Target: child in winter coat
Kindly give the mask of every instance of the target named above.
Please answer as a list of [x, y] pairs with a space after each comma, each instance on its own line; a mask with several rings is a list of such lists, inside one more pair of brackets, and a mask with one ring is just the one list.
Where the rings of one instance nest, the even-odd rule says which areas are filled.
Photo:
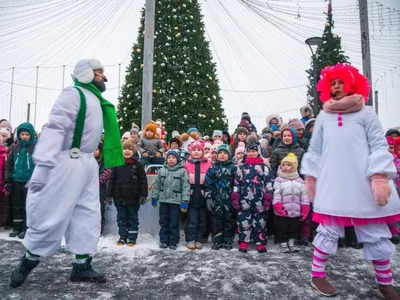
[[187, 153], [183, 150], [182, 145], [182, 144], [181, 140], [177, 137], [174, 137], [169, 140], [168, 145], [169, 149], [179, 150], [178, 151], [178, 152], [180, 156], [180, 161], [184, 162], [186, 161], [188, 157]]
[[198, 250], [202, 249], [202, 240], [203, 242], [207, 218], [207, 211], [206, 202], [204, 196], [204, 186], [205, 176], [211, 164], [204, 156], [204, 142], [201, 140], [196, 140], [191, 143], [189, 147], [190, 155], [189, 159], [184, 165], [185, 168], [189, 176], [191, 193], [189, 205], [185, 202], [182, 203], [181, 211], [188, 213], [188, 219], [186, 225], [185, 231], [187, 246], [188, 249], [193, 250], [198, 249]]
[[288, 125], [288, 126], [296, 131], [297, 141], [300, 147], [307, 151], [308, 145], [307, 141], [304, 137], [305, 126], [303, 122], [302, 122], [298, 119], [294, 118], [296, 119], [290, 119]]
[[247, 153], [243, 163], [238, 167], [235, 175], [233, 192], [231, 196], [232, 203], [234, 207], [238, 212], [237, 219], [237, 223], [239, 231], [239, 252], [247, 253], [249, 243], [253, 233], [254, 238], [258, 252], [262, 253], [266, 252], [266, 218], [267, 212], [271, 206], [273, 189], [272, 187], [273, 181], [272, 172], [269, 167], [265, 165], [259, 153], [259, 145], [255, 137], [250, 136], [247, 141], [246, 149]]
[[153, 207], [157, 207], [157, 202], [160, 203], [159, 213], [160, 217], [159, 221], [160, 225], [160, 248], [164, 249], [168, 247], [173, 250], [177, 249], [177, 247], [179, 240], [180, 216], [181, 210], [186, 211], [190, 197], [190, 191], [189, 178], [185, 169], [178, 150], [174, 149], [170, 149], [167, 153], [167, 160], [163, 168], [159, 170], [151, 195]]
[[246, 149], [245, 149], [244, 145], [243, 147], [240, 147], [236, 148], [235, 154], [235, 158], [231, 162], [237, 166], [239, 166], [241, 163], [245, 154]]
[[211, 146], [210, 154], [208, 160], [209, 160], [211, 164], [212, 163], [216, 162], [217, 158], [217, 150], [219, 145], [217, 144]]
[[301, 111], [301, 116], [302, 116], [301, 120], [304, 124], [312, 118], [314, 118], [313, 110], [312, 109], [310, 105], [306, 105], [302, 107], [300, 111]]
[[117, 245], [122, 245], [135, 246], [138, 235], [139, 223], [138, 214], [140, 206], [141, 205], [145, 204], [148, 193], [148, 189], [147, 178], [145, 173], [144, 166], [135, 158], [136, 148], [134, 142], [129, 139], [123, 143], [123, 153], [125, 160], [125, 165], [113, 168], [110, 179], [109, 180], [107, 192], [107, 200], [114, 199], [114, 202], [117, 209], [117, 215], [118, 231], [120, 238], [117, 243]]
[[344, 236], [344, 227], [353, 226], [359, 243], [363, 243], [364, 259], [372, 261], [380, 293], [387, 299], [399, 299], [400, 296], [392, 285], [392, 273], [390, 265], [390, 257], [396, 248], [390, 241], [391, 233], [387, 224], [400, 221], [400, 201], [392, 180], [396, 175], [393, 157], [388, 151], [388, 145], [378, 118], [372, 108], [364, 106], [371, 90], [368, 80], [356, 68], [346, 64], [339, 64], [323, 69], [316, 88], [321, 92], [320, 99], [325, 102], [323, 109], [319, 114], [315, 123], [313, 134], [309, 148], [302, 161], [301, 172], [306, 175], [305, 182], [310, 200], [314, 200], [313, 220], [319, 223], [318, 233], [314, 239], [314, 253], [312, 267], [312, 285], [321, 295], [330, 296], [336, 295], [336, 289], [327, 279], [325, 270], [330, 254], [336, 254], [338, 239]]
[[272, 153], [270, 160], [270, 166], [275, 175], [277, 173], [279, 165], [280, 165], [282, 160], [290, 153], [295, 154], [298, 160], [300, 167], [301, 165], [301, 161], [304, 154], [305, 150], [298, 145], [297, 140], [297, 135], [295, 130], [291, 128], [287, 128], [281, 131], [281, 141], [279, 145]]
[[137, 149], [141, 155], [140, 162], [145, 166], [149, 164], [156, 164], [163, 165], [165, 161], [163, 157], [164, 151], [164, 146], [161, 140], [156, 138], [157, 130], [157, 125], [151, 121], [145, 128], [144, 132], [144, 136], [142, 137], [137, 145]]
[[247, 136], [248, 138], [249, 133], [247, 129], [243, 127], [238, 127], [235, 133], [233, 142], [231, 146], [232, 148], [232, 153], [235, 153], [237, 148], [238, 148], [240, 143], [242, 145], [245, 147]]
[[5, 179], [5, 188], [7, 192], [11, 194], [11, 201], [13, 213], [13, 230], [9, 235], [10, 237], [14, 237], [18, 236], [22, 240], [25, 236], [26, 228], [26, 204], [27, 190], [26, 185], [32, 175], [35, 166], [32, 157], [35, 146], [35, 131], [33, 125], [30, 123], [22, 123], [17, 129], [17, 144], [7, 158], [6, 174]]
[[109, 179], [111, 175], [111, 169], [108, 169], [104, 168], [104, 162], [101, 156], [101, 154], [103, 150], [103, 143], [100, 142], [97, 148], [94, 153], [94, 156], [98, 163], [99, 167], [99, 196], [101, 211], [101, 233], [102, 235], [104, 229], [105, 223], [105, 206], [107, 190], [107, 184]]
[[205, 179], [205, 197], [208, 211], [212, 212], [212, 233], [214, 245], [213, 244], [212, 249], [217, 250], [222, 249], [231, 250], [235, 233], [236, 224], [235, 211], [232, 205], [230, 198], [233, 188], [233, 181], [236, 171], [236, 167], [231, 161], [232, 151], [229, 145], [224, 144], [218, 147], [218, 159], [210, 168], [207, 173]]
[[282, 161], [280, 167], [281, 167], [279, 176], [274, 180], [274, 193], [273, 202], [272, 202], [275, 215], [275, 224], [276, 230], [275, 241], [280, 245], [280, 249], [282, 253], [297, 252], [298, 250], [294, 243], [295, 239], [297, 239], [300, 220], [304, 220], [308, 215], [310, 211], [310, 207], [308, 197], [306, 193], [305, 185], [304, 181], [300, 177], [297, 170], [298, 166], [298, 162], [297, 158], [293, 153], [289, 153]]

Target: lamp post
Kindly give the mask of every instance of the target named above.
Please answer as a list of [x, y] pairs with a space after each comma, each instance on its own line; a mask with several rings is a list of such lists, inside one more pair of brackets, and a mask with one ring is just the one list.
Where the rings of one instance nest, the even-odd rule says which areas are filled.
[[319, 112], [318, 105], [316, 83], [317, 85], [316, 62], [316, 55], [314, 51], [312, 46], [316, 46], [316, 49], [322, 42], [322, 38], [320, 37], [312, 37], [307, 39], [306, 38], [305, 42], [309, 47], [311, 51], [312, 55], [313, 63], [313, 101], [312, 106], [314, 113], [315, 116], [317, 116]]

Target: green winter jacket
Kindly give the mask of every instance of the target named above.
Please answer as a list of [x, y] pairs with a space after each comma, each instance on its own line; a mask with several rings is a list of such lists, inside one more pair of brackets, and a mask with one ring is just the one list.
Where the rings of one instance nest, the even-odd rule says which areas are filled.
[[163, 168], [159, 172], [154, 185], [152, 192], [152, 199], [156, 199], [159, 202], [173, 204], [181, 204], [181, 202], [189, 202], [190, 198], [190, 189], [189, 178], [187, 173], [184, 167], [183, 162], [181, 162], [171, 168], [166, 162]]
[[[33, 125], [30, 123], [22, 123], [17, 130], [17, 136], [18, 142], [7, 159], [6, 174], [6, 181], [27, 182], [29, 181], [32, 175], [33, 171], [35, 167], [32, 157], [34, 151], [35, 143], [35, 131]], [[22, 141], [20, 138], [20, 133], [22, 129], [28, 130], [31, 136], [29, 141]]]

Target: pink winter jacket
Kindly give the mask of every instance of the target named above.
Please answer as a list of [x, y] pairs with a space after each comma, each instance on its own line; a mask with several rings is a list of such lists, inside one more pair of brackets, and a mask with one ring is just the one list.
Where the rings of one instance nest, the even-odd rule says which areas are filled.
[[293, 218], [301, 216], [301, 206], [310, 204], [306, 191], [304, 181], [299, 177], [295, 179], [286, 179], [281, 177], [277, 177], [274, 182], [274, 188], [273, 205], [279, 202], [281, 202], [284, 208], [287, 213], [287, 217]]
[[[185, 162], [184, 166], [189, 176], [190, 185], [195, 183], [195, 164], [191, 162], [192, 158], [190, 157], [189, 157], [187, 162]], [[205, 176], [208, 170], [211, 166], [211, 162], [205, 158], [201, 161], [200, 166], [200, 184], [204, 186]]]
[[0, 145], [0, 193], [3, 192], [5, 181], [5, 174], [7, 155], [7, 148], [4, 146]]

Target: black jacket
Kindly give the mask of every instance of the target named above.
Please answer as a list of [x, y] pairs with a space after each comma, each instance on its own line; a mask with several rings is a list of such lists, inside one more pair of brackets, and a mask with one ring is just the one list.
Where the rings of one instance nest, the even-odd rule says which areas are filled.
[[148, 197], [148, 186], [147, 179], [143, 165], [135, 160], [134, 163], [126, 163], [122, 166], [113, 168], [108, 184], [107, 197], [113, 197], [116, 206], [121, 205], [127, 205], [140, 206], [140, 197]]

